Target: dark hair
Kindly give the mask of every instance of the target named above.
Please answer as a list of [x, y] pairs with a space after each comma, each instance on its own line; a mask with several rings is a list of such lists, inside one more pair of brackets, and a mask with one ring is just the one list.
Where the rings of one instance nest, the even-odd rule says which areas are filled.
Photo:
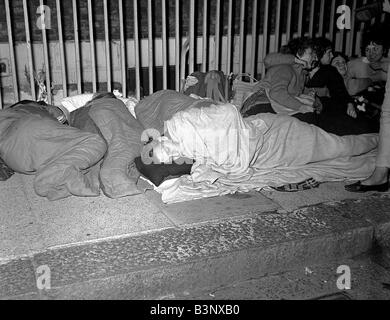
[[299, 37], [301, 38], [296, 38], [289, 41], [289, 43], [281, 48], [281, 53], [302, 56], [307, 49], [312, 48], [313, 48], [313, 42], [310, 38], [304, 37]]
[[313, 40], [313, 49], [317, 56], [318, 60], [321, 60], [327, 50], [332, 49], [333, 51], [333, 43], [328, 39], [324, 37], [320, 37]]
[[342, 57], [347, 63], [349, 61], [349, 57], [344, 54], [345, 53], [339, 52], [335, 52], [334, 51], [333, 56], [331, 63], [333, 63], [333, 60], [338, 57]]
[[384, 56], [386, 56], [388, 52], [390, 43], [389, 37], [387, 33], [388, 33], [388, 29], [386, 28], [385, 24], [377, 24], [375, 25], [374, 25], [364, 32], [362, 39], [362, 55], [365, 56], [365, 50], [367, 46], [371, 43], [374, 43], [378, 45], [382, 45], [384, 50]]

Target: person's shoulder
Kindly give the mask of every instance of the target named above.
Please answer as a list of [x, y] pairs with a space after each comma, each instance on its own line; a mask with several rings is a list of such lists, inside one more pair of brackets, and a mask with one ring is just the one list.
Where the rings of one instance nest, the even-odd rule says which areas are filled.
[[273, 66], [268, 69], [268, 72], [277, 73], [293, 73], [293, 65], [289, 64], [278, 64]]

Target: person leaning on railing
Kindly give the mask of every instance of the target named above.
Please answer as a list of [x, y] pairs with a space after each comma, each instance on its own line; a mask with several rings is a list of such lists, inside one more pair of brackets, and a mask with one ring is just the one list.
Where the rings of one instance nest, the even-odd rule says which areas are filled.
[[[346, 190], [352, 192], [363, 192], [372, 191], [385, 192], [389, 190], [389, 181], [390, 155], [390, 65], [388, 66], [387, 77], [386, 90], [384, 102], [382, 106], [381, 127], [380, 127], [378, 152], [375, 169], [373, 173], [368, 179], [349, 185], [344, 186]], [[385, 0], [383, 6], [383, 10], [388, 13], [390, 13], [390, 0]]]

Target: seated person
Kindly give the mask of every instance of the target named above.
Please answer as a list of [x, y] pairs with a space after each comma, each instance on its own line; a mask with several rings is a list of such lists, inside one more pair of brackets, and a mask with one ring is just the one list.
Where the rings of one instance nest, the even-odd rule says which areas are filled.
[[334, 133], [338, 135], [360, 134], [378, 132], [379, 128], [378, 121], [364, 116], [355, 109], [354, 99], [349, 94], [346, 88], [343, 78], [336, 68], [331, 65], [333, 55], [332, 42], [325, 38], [319, 38], [314, 40], [314, 50], [320, 64], [309, 73], [308, 81], [306, 83], [306, 87], [314, 90], [319, 97], [323, 106], [323, 112], [318, 117], [318, 121], [317, 125], [328, 132]]
[[272, 54], [266, 57], [265, 64], [268, 69], [265, 78], [260, 85], [265, 88], [268, 97], [272, 105], [271, 112], [293, 116], [302, 121], [313, 124], [316, 124], [316, 112], [320, 112], [320, 105], [316, 104], [315, 98], [303, 94], [305, 93], [305, 84], [309, 71], [311, 71], [315, 62], [315, 55], [313, 51], [313, 44], [311, 40], [307, 38], [298, 38], [290, 41], [288, 45], [282, 49], [282, 55], [278, 54]]
[[[259, 90], [245, 101], [242, 111], [244, 117], [261, 113], [270, 113], [287, 114], [307, 123], [315, 125], [330, 133], [341, 135], [359, 134], [377, 132], [379, 128], [363, 119], [356, 120], [347, 115], [347, 104], [353, 102], [346, 89], [342, 78], [338, 73], [336, 69], [330, 66], [331, 54], [331, 46], [329, 42], [322, 45], [322, 51], [319, 58], [324, 62], [318, 67], [317, 56], [313, 50], [315, 46], [308, 38], [294, 39], [279, 53], [274, 53], [267, 56], [264, 62], [268, 68], [265, 79], [259, 83], [257, 90]], [[329, 100], [318, 98], [314, 89], [306, 87], [308, 83], [315, 87], [320, 87], [328, 90], [333, 99]], [[266, 105], [260, 102], [264, 95], [261, 90], [265, 90], [271, 105]], [[327, 112], [322, 112], [323, 105], [322, 99], [328, 108]], [[308, 91], [314, 94], [315, 98], [305, 95]], [[334, 107], [337, 103], [341, 104], [342, 108]], [[330, 112], [331, 108], [339, 111], [335, 113]]]
[[347, 111], [347, 107], [353, 103], [353, 99], [349, 94], [346, 88], [343, 78], [334, 66], [331, 65], [333, 54], [332, 44], [330, 40], [324, 38], [314, 39], [315, 47], [315, 52], [320, 65], [310, 72], [306, 87], [313, 88], [320, 97], [325, 109], [333, 108], [342, 109], [344, 113]]
[[387, 58], [388, 50], [388, 37], [384, 32], [389, 32], [380, 27], [376, 27], [366, 34], [363, 41], [364, 56], [351, 61], [348, 63], [347, 86], [348, 91], [351, 95], [355, 95], [366, 89], [375, 82], [386, 81], [386, 74], [387, 66], [389, 63], [389, 58]]

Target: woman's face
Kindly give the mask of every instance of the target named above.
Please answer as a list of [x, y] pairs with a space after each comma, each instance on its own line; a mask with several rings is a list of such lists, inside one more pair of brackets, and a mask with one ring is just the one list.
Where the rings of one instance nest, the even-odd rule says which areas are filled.
[[332, 62], [332, 66], [336, 67], [336, 68], [341, 75], [344, 76], [346, 75], [347, 71], [347, 65], [346, 61], [343, 57], [339, 56], [338, 56], [334, 58]]
[[377, 62], [378, 62], [382, 59], [384, 52], [383, 48], [384, 49], [382, 45], [379, 45], [373, 42], [372, 42], [366, 47], [365, 52], [365, 54], [370, 63]]
[[333, 52], [331, 48], [329, 48], [324, 54], [322, 58], [321, 59], [321, 64], [323, 65], [327, 65], [331, 64], [331, 63], [333, 56]]
[[304, 64], [306, 69], [310, 69], [312, 67], [313, 63], [316, 59], [316, 56], [312, 48], [307, 48], [303, 54], [302, 56], [298, 56], [299, 60]]

